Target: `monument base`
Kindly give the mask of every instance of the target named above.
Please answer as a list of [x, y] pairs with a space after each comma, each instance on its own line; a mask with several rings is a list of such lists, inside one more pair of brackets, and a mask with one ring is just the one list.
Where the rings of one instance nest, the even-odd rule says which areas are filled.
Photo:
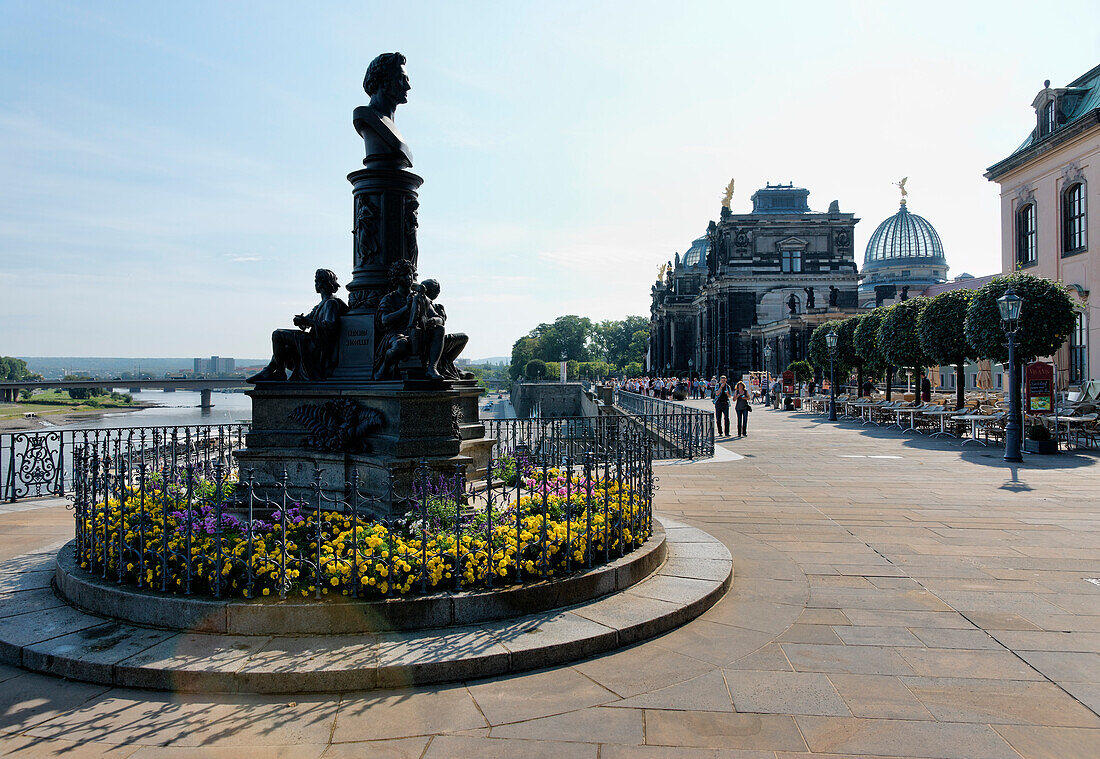
[[[253, 404], [253, 427], [246, 437], [246, 447], [234, 453], [242, 478], [251, 477], [257, 484], [274, 485], [287, 478], [289, 498], [340, 510], [355, 502], [358, 510], [384, 519], [403, 515], [418, 465], [426, 464], [434, 475], [454, 476], [457, 472], [472, 480], [482, 474], [493, 441], [484, 439], [484, 426], [478, 422], [477, 399], [481, 389], [473, 382], [443, 383], [411, 382], [346, 382], [331, 380], [317, 383], [261, 382], [248, 392]], [[319, 500], [312, 484], [320, 484], [323, 493]]]

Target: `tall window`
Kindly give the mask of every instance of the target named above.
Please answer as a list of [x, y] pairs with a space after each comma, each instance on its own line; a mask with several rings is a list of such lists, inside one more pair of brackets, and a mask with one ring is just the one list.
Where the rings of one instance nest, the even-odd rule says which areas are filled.
[[1063, 193], [1062, 201], [1063, 237], [1063, 252], [1074, 252], [1085, 249], [1086, 244], [1085, 234], [1086, 224], [1086, 213], [1084, 183], [1076, 182], [1066, 189]]
[[802, 271], [801, 250], [781, 250], [781, 271], [785, 273], [798, 273]]
[[1044, 106], [1042, 114], [1042, 135], [1047, 135], [1054, 131], [1056, 124], [1056, 115], [1055, 102], [1052, 100]]
[[1070, 336], [1069, 353], [1070, 362], [1069, 379], [1070, 383], [1079, 383], [1087, 379], [1087, 354], [1085, 322], [1084, 313], [1077, 312], [1074, 329]]
[[1027, 203], [1016, 212], [1017, 266], [1022, 267], [1033, 265], [1037, 260], [1035, 209], [1034, 203]]

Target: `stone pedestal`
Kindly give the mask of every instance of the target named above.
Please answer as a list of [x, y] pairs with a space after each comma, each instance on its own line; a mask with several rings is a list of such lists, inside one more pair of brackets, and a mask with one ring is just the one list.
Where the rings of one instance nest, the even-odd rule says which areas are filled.
[[[479, 387], [452, 387], [452, 383], [392, 382], [351, 383], [332, 380], [318, 383], [260, 382], [248, 393], [253, 403], [253, 422], [244, 449], [234, 452], [243, 478], [250, 476], [261, 483], [277, 483], [286, 471], [294, 499], [313, 503], [317, 498], [309, 486], [315, 479], [315, 470], [321, 470], [321, 484], [326, 497], [347, 500], [354, 496], [349, 487], [354, 472], [358, 475], [361, 509], [383, 518], [401, 515], [400, 496], [407, 494], [416, 468], [422, 461], [441, 474], [454, 475], [458, 466], [465, 470], [469, 479], [475, 476], [473, 458], [463, 452], [463, 434], [471, 441], [484, 437], [484, 427], [477, 422], [476, 400]], [[473, 416], [467, 416], [470, 395], [473, 399]], [[466, 446], [479, 451], [479, 445]]]
[[338, 364], [333, 376], [336, 380], [365, 381], [373, 378], [377, 325], [375, 319], [378, 302], [389, 289], [389, 267], [398, 260], [408, 260], [415, 266], [418, 260], [417, 232], [419, 204], [416, 191], [423, 182], [422, 178], [406, 169], [393, 167], [377, 168], [368, 167], [351, 173], [347, 176], [353, 187], [353, 266], [352, 281], [346, 286], [349, 293], [349, 313], [341, 319]]

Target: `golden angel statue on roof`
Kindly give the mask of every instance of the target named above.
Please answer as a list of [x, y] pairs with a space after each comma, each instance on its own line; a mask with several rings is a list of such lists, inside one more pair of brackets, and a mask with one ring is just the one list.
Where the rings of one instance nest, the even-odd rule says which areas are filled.
[[732, 198], [734, 191], [734, 179], [731, 179], [724, 191], [722, 199], [722, 206], [728, 209], [732, 210], [731, 206]]
[[907, 196], [906, 184], [908, 177], [904, 177], [904, 178], [894, 184], [901, 190], [902, 202], [904, 203]]

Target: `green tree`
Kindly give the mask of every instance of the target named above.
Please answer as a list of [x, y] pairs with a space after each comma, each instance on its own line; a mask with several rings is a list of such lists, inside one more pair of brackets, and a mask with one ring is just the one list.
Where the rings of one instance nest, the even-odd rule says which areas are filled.
[[[614, 366], [619, 367], [624, 366], [632, 361], [641, 362], [644, 356], [648, 338], [648, 318], [637, 315], [631, 315], [619, 322], [615, 322], [616, 326], [612, 334], [607, 357], [607, 361]], [[635, 334], [640, 331], [646, 335], [646, 339], [642, 342], [640, 351], [635, 340]]]
[[639, 362], [635, 361], [626, 364], [623, 368], [623, 373], [626, 378], [636, 378], [641, 377], [644, 371], [643, 365]]
[[878, 308], [860, 316], [853, 332], [853, 346], [855, 354], [862, 360], [864, 373], [873, 379], [882, 376], [888, 369], [885, 359], [879, 345], [879, 331], [886, 309]]
[[930, 299], [920, 315], [918, 322], [919, 340], [924, 351], [936, 364], [956, 366], [956, 408], [961, 409], [965, 403], [965, 361], [978, 357], [973, 347], [966, 338], [964, 325], [969, 306], [976, 294], [975, 290], [963, 288], [944, 292]]
[[1027, 363], [1037, 358], [1054, 354], [1071, 334], [1075, 324], [1075, 312], [1073, 298], [1066, 287], [1060, 283], [1029, 274], [1015, 273], [1002, 277], [997, 277], [977, 291], [968, 308], [965, 321], [965, 332], [967, 340], [974, 349], [978, 357], [1000, 363], [1007, 362], [1007, 343], [1002, 326], [997, 300], [1003, 295], [1009, 285], [1022, 301], [1016, 338], [1017, 358], [1020, 363]]
[[0, 356], [0, 381], [12, 382], [26, 380], [38, 380], [42, 379], [41, 375], [30, 372], [25, 361], [14, 357], [4, 356]]
[[[102, 396], [107, 395], [109, 391], [102, 388], [74, 388], [66, 390], [72, 400], [86, 400]], [[86, 375], [65, 375], [63, 379], [69, 381], [76, 381], [93, 380], [93, 377]]]
[[539, 359], [531, 359], [525, 366], [524, 374], [527, 379], [534, 380], [540, 380], [547, 378], [547, 366], [545, 362]]
[[512, 381], [519, 379], [522, 375], [528, 362], [537, 356], [539, 351], [539, 344], [536, 338], [529, 336], [524, 336], [515, 341], [512, 350], [511, 362], [509, 368], [509, 376]]
[[800, 383], [812, 379], [814, 375], [814, 369], [810, 362], [805, 360], [801, 360], [788, 363], [787, 370], [795, 373], [796, 382]]
[[920, 375], [923, 369], [934, 363], [921, 346], [919, 327], [920, 316], [929, 301], [927, 298], [919, 297], [896, 303], [887, 309], [882, 321], [879, 332], [879, 343], [888, 365], [913, 369], [915, 377]]
[[864, 370], [864, 361], [856, 350], [855, 332], [864, 315], [858, 315], [841, 320], [838, 332], [838, 350], [844, 363], [857, 371], [856, 381], [858, 394], [862, 395], [862, 390]]
[[574, 315], [566, 315], [557, 318], [552, 325], [541, 325], [537, 328], [540, 352], [539, 357], [546, 361], [560, 361], [563, 352], [568, 360], [588, 360], [589, 354], [588, 344], [593, 332], [593, 325], [591, 319]]
[[850, 341], [850, 334], [843, 329], [843, 320], [831, 320], [818, 325], [811, 334], [808, 351], [810, 363], [822, 370], [824, 376], [828, 376], [830, 365], [830, 353], [827, 346], [826, 337], [829, 332], [834, 331], [838, 334], [837, 348], [834, 360], [835, 375], [841, 383], [850, 374], [851, 366], [848, 362], [848, 358], [854, 351]]
[[628, 349], [624, 357], [624, 366], [630, 363], [637, 363], [642, 364], [648, 349], [649, 341], [649, 333], [648, 329], [639, 329], [632, 334]]

